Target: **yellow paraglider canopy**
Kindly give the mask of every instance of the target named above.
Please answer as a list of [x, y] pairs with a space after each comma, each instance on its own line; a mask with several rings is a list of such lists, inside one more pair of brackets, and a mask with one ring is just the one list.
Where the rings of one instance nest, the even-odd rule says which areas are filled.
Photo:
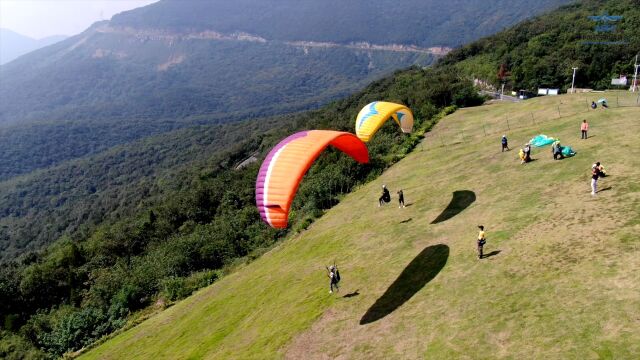
[[400, 127], [403, 133], [411, 133], [414, 121], [413, 115], [410, 109], [404, 105], [388, 102], [375, 101], [365, 106], [358, 114], [355, 125], [358, 138], [364, 142], [368, 142], [371, 138], [386, 121], [392, 118]]

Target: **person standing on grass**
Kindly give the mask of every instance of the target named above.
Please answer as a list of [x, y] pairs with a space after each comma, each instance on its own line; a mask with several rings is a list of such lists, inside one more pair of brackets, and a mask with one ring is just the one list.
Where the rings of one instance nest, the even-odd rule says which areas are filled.
[[527, 163], [532, 161], [531, 156], [531, 148], [530, 143], [526, 143], [524, 149], [523, 149], [525, 157], [524, 160]]
[[339, 290], [338, 284], [340, 279], [339, 272], [337, 268], [337, 265], [333, 265], [329, 267], [327, 267], [328, 275], [328, 276], [330, 280], [330, 289], [329, 293], [333, 293], [333, 288], [335, 287], [337, 293]]
[[507, 135], [503, 135], [501, 139], [502, 151], [500, 152], [508, 151], [510, 150], [508, 146], [508, 140], [506, 136]]
[[401, 189], [397, 192], [399, 199], [399, 208], [405, 208], [404, 199], [403, 190]]
[[585, 119], [581, 125], [581, 139], [587, 139], [588, 137], [587, 133], [589, 128], [589, 125]]
[[601, 162], [596, 162], [592, 167], [592, 172], [591, 187], [592, 191], [590, 195], [595, 196], [597, 192], [597, 183], [600, 176], [601, 178], [600, 163]]
[[483, 257], [483, 247], [486, 243], [486, 237], [483, 224], [478, 226], [480, 230], [478, 234], [477, 245], [478, 255], [478, 259], [482, 259]]

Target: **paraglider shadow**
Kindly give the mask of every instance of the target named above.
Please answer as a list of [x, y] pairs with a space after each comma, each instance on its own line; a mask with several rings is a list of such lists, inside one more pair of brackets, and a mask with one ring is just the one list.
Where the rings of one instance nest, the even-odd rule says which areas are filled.
[[454, 191], [453, 196], [450, 202], [446, 208], [442, 211], [439, 216], [430, 223], [433, 224], [443, 222], [455, 216], [464, 210], [472, 204], [476, 200], [476, 196], [473, 191], [465, 190], [461, 190], [459, 191]]
[[385, 292], [366, 312], [362, 317], [360, 321], [360, 325], [368, 324], [383, 318], [391, 313], [410, 299], [438, 274], [445, 265], [448, 259], [449, 253], [449, 246], [442, 244], [438, 244], [423, 249], [419, 255], [415, 257], [388, 289]]

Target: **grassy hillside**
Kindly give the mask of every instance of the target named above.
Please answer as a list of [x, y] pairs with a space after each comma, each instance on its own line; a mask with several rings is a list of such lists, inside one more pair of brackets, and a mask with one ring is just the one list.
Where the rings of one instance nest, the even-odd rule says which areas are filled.
[[[640, 155], [638, 144], [637, 107], [621, 107], [587, 112], [584, 102], [594, 95], [566, 95], [534, 99], [523, 103], [496, 104], [462, 110], [442, 120], [416, 150], [377, 179], [350, 194], [305, 232], [294, 236], [254, 262], [134, 328], [118, 335], [83, 356], [88, 359], [149, 358], [390, 358], [636, 358], [640, 352], [640, 332], [637, 325], [640, 314], [640, 248], [637, 237], [640, 226]], [[548, 148], [534, 150], [532, 163], [520, 165], [515, 148], [540, 132], [557, 137], [578, 152], [576, 157], [554, 162]], [[393, 191], [404, 188], [407, 208], [375, 206], [383, 182]], [[601, 180], [601, 194], [589, 196], [589, 171], [593, 161], [602, 161], [611, 176]], [[324, 266], [336, 260], [343, 278], [340, 294], [329, 294]], [[476, 224], [484, 224], [488, 231], [487, 258], [479, 261], [475, 255]], [[505, 114], [521, 119], [531, 113], [540, 114], [535, 124], [523, 122], [507, 131], [498, 124]], [[579, 140], [579, 122], [586, 118], [591, 124], [590, 139]], [[508, 134], [513, 151], [500, 153], [499, 135]], [[453, 137], [464, 130], [468, 135], [443, 147], [438, 136]], [[455, 191], [471, 204], [465, 208], [461, 202], [449, 204]], [[563, 118], [548, 111], [561, 104], [566, 114]], [[633, 104], [636, 98], [621, 92], [623, 103]], [[485, 137], [482, 124], [493, 126]]]

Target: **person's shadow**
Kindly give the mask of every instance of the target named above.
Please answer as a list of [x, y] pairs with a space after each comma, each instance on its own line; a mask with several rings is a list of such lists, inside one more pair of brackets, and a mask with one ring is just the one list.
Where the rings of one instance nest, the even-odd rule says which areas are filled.
[[355, 291], [344, 295], [343, 298], [348, 298], [355, 297], [359, 295], [360, 295], [359, 290], [355, 290]]
[[501, 250], [495, 250], [491, 252], [483, 255], [483, 258], [487, 258], [498, 255], [500, 252], [501, 254]]
[[415, 294], [419, 291], [439, 273], [445, 265], [449, 256], [449, 246], [442, 244], [426, 247], [409, 263], [398, 277], [385, 292], [366, 312], [362, 317], [360, 321], [360, 325], [368, 324], [376, 321], [388, 315], [404, 304]]
[[453, 191], [453, 196], [450, 202], [446, 208], [439, 214], [437, 218], [432, 221], [431, 224], [443, 222], [455, 216], [464, 210], [472, 204], [476, 200], [476, 196], [473, 191], [465, 190]]

